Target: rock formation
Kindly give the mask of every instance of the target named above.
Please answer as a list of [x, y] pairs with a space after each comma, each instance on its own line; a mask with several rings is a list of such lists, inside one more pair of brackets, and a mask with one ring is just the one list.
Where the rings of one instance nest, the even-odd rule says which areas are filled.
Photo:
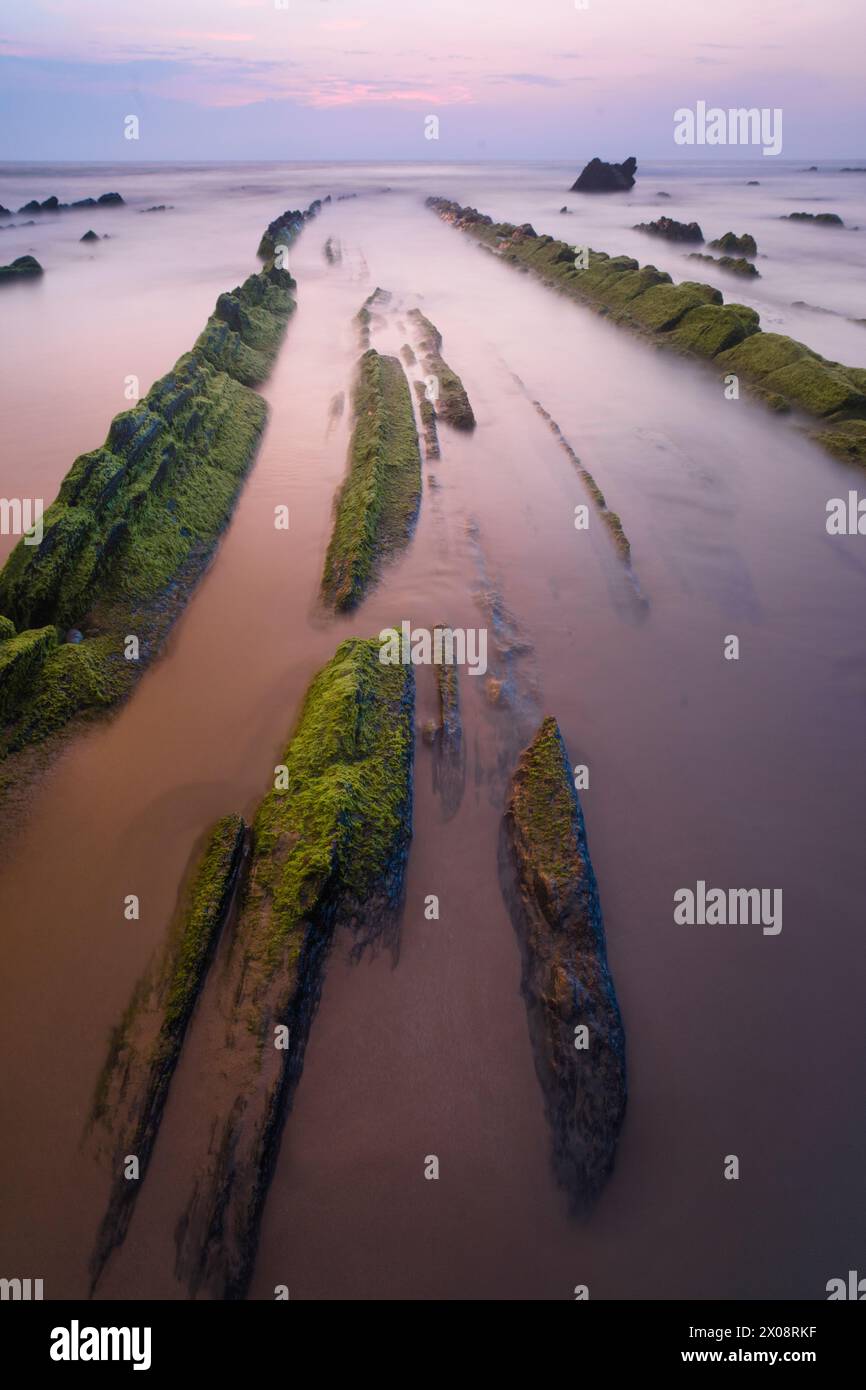
[[655, 221], [641, 224], [636, 224], [635, 229], [651, 235], [658, 236], [670, 241], [699, 243], [704, 241], [704, 237], [701, 228], [695, 221], [685, 224], [669, 217], [663, 216]]
[[571, 192], [596, 193], [628, 191], [634, 186], [637, 166], [636, 158], [632, 156], [619, 164], [605, 162], [596, 157], [586, 165], [571, 188]]
[[338, 611], [347, 611], [360, 603], [382, 560], [400, 550], [411, 537], [420, 504], [421, 488], [421, 462], [417, 431], [408, 384], [399, 360], [369, 349], [360, 359], [353, 399], [355, 423], [349, 447], [349, 470], [336, 499], [333, 531], [324, 566], [322, 593], [326, 603]]
[[32, 255], [25, 255], [15, 259], [10, 265], [0, 266], [0, 283], [18, 281], [40, 276], [44, 273], [41, 265]]
[[522, 985], [536, 1067], [553, 1139], [553, 1160], [556, 1174], [577, 1209], [584, 1209], [598, 1196], [612, 1169], [626, 1106], [625, 1036], [607, 958], [602, 914], [581, 811], [562, 737], [555, 718], [547, 717], [518, 761], [505, 816], [505, 831], [517, 882], [512, 912], [521, 945]]

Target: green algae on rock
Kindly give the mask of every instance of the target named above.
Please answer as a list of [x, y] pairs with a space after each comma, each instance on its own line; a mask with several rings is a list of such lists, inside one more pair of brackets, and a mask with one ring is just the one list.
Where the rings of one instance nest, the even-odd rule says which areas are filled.
[[414, 695], [412, 666], [382, 664], [378, 639], [345, 641], [310, 685], [295, 732], [253, 822], [251, 858], [225, 981], [232, 1067], [222, 1092], [207, 1158], [178, 1231], [178, 1272], [194, 1294], [203, 1289], [217, 1297], [242, 1298], [250, 1276], [261, 1215], [284, 1124], [302, 1068], [310, 1026], [318, 1004], [328, 955], [336, 930], [347, 931], [357, 953], [370, 944], [390, 941], [399, 917], [411, 831]]
[[454, 659], [454, 645], [453, 630], [444, 624], [437, 624], [434, 630], [434, 641], [443, 659], [435, 665], [440, 718], [433, 730], [433, 790], [440, 796], [446, 820], [452, 818], [461, 804], [465, 787], [466, 759], [460, 710], [458, 668]]
[[322, 586], [324, 600], [338, 611], [350, 610], [360, 602], [382, 559], [399, 551], [410, 539], [421, 501], [421, 459], [409, 387], [399, 360], [368, 349], [360, 359], [353, 399], [355, 423], [349, 447], [349, 470], [336, 499], [333, 531], [326, 558]]
[[647, 234], [663, 238], [670, 241], [681, 242], [699, 243], [704, 241], [704, 237], [701, 227], [697, 222], [683, 223], [666, 215], [654, 221], [635, 225], [634, 229], [639, 230]]
[[749, 260], [744, 257], [734, 257], [726, 255], [719, 257], [715, 257], [701, 253], [689, 253], [689, 258], [712, 263], [731, 273], [758, 278], [760, 274], [756, 266]]
[[[294, 305], [294, 280], [271, 260], [238, 288], [222, 296], [194, 348], [131, 409], [114, 418], [103, 446], [76, 459], [44, 517], [41, 544], [18, 543], [0, 574], [0, 611], [18, 630], [17, 644], [5, 660], [30, 674], [23, 682], [13, 673], [0, 706], [0, 757], [47, 738], [78, 715], [91, 716], [123, 699], [156, 652], [215, 547], [258, 446], [267, 418], [266, 404], [249, 386], [264, 379], [270, 370]], [[73, 626], [85, 635], [80, 643], [61, 642], [60, 634]], [[46, 640], [44, 629], [54, 629], [56, 641]]]
[[427, 461], [439, 459], [441, 455], [436, 419], [436, 414], [432, 403], [429, 398], [427, 385], [420, 381], [414, 381], [414, 388], [419, 405], [425, 445], [425, 457]]
[[0, 283], [10, 283], [39, 277], [44, 273], [43, 268], [39, 262], [32, 255], [25, 255], [17, 258], [8, 265], [0, 266]]
[[608, 507], [605, 497], [592, 474], [585, 468], [573, 447], [564, 435], [560, 427], [539, 401], [533, 400], [533, 405], [539, 415], [544, 419], [562, 447], [571, 460], [588, 491], [606, 526], [621, 558], [628, 563], [631, 555], [630, 543], [624, 531], [620, 517]]
[[369, 349], [371, 342], [371, 329], [374, 318], [374, 309], [378, 304], [387, 305], [392, 297], [390, 292], [377, 286], [366, 299], [355, 317], [355, 322], [358, 326], [360, 345], [364, 350]]
[[[91, 1259], [91, 1293], [113, 1251], [124, 1240], [157, 1137], [168, 1094], [187, 1029], [238, 885], [244, 856], [246, 828], [240, 815], [228, 815], [218, 822], [209, 833], [159, 963], [140, 981], [110, 1045], [108, 1058], [98, 1083], [90, 1126], [101, 1147], [109, 1152], [114, 1171], [111, 1193]], [[139, 1180], [127, 1181], [123, 1165], [128, 1154], [138, 1158]]]
[[838, 214], [828, 213], [814, 213], [801, 211], [782, 216], [781, 220], [791, 220], [801, 222], [813, 222], [820, 225], [831, 226], [844, 226], [843, 220]]
[[757, 245], [754, 237], [749, 234], [743, 234], [739, 236], [730, 231], [708, 243], [711, 249], [720, 250], [728, 254], [753, 257], [757, 254]]
[[419, 344], [425, 371], [437, 379], [437, 391], [434, 407], [436, 415], [455, 428], [468, 431], [475, 427], [476, 421], [468, 396], [460, 378], [445, 361], [441, 354], [442, 334], [418, 308], [409, 311], [409, 317], [413, 322], [419, 334]]
[[[671, 277], [653, 266], [640, 267], [633, 258], [589, 250], [584, 268], [578, 266], [574, 247], [546, 235], [527, 239], [513, 223], [494, 223], [491, 217], [442, 198], [430, 197], [425, 202], [445, 221], [474, 236], [489, 250], [508, 263], [534, 272], [545, 284], [624, 325], [650, 336], [653, 342], [679, 353], [705, 359], [729, 373], [737, 374], [753, 393], [777, 411], [797, 409], [820, 423], [811, 436], [832, 454], [866, 467], [866, 432], [852, 427], [851, 420], [866, 421], [866, 371], [830, 361], [793, 339], [761, 331], [758, 312], [745, 305], [727, 304], [712, 286], [700, 286], [706, 301], [694, 303], [695, 285], [690, 282], [674, 286]], [[666, 287], [664, 300], [658, 296], [658, 287]]]
[[537, 1072], [552, 1133], [554, 1168], [575, 1209], [584, 1209], [597, 1197], [612, 1170], [627, 1099], [624, 1031], [607, 959], [603, 918], [581, 810], [562, 737], [555, 718], [547, 717], [519, 759], [505, 815], [505, 836], [516, 875], [516, 895], [511, 909], [522, 949], [522, 984]]

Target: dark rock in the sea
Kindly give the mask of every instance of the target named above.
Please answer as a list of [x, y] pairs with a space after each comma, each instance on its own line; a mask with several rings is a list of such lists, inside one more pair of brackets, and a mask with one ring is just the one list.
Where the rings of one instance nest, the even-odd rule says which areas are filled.
[[65, 643], [76, 645], [84, 641], [84, 635], [78, 628], [70, 628], [65, 635]]
[[80, 239], [81, 242], [92, 242], [97, 241], [101, 238], [90, 228]]
[[841, 168], [839, 172], [844, 173], [866, 173], [866, 166], [846, 166]]
[[0, 205], [0, 217], [9, 217], [13, 215], [12, 211]]
[[813, 165], [804, 170], [803, 172], [818, 172], [818, 166]]
[[522, 949], [522, 985], [536, 1067], [553, 1139], [553, 1159], [557, 1177], [577, 1209], [585, 1208], [598, 1196], [612, 1170], [627, 1099], [624, 1031], [606, 954], [605, 934], [597, 885], [590, 857], [582, 812], [573, 783], [570, 764], [556, 719], [547, 717], [518, 761], [505, 816], [505, 834], [516, 876], [516, 897], [511, 910]]
[[[246, 825], [239, 815], [227, 815], [212, 828], [159, 961], [137, 985], [122, 1020], [113, 1033], [108, 1057], [100, 1077], [89, 1125], [97, 1152], [104, 1152], [111, 1164], [113, 1180], [109, 1203], [98, 1234], [90, 1265], [92, 1293], [112, 1252], [125, 1238], [141, 1185], [146, 1176], [172, 1082], [193, 1010], [199, 997], [240, 880], [246, 853]], [[140, 1164], [139, 1181], [126, 1181], [123, 1162], [127, 1153], [136, 1154]]]
[[722, 251], [729, 254], [735, 254], [753, 257], [757, 254], [757, 247], [755, 239], [749, 233], [738, 236], [732, 232], [727, 232], [722, 236], [709, 243], [710, 248]]
[[10, 265], [0, 266], [0, 283], [37, 277], [43, 274], [43, 269], [39, 262], [31, 255], [25, 255], [14, 260]]
[[653, 222], [636, 224], [635, 229], [653, 235], [677, 242], [703, 242], [704, 238], [701, 228], [696, 222], [686, 224], [665, 216]]
[[795, 212], [787, 215], [783, 215], [781, 220], [810, 221], [823, 225], [834, 226], [844, 226], [844, 222], [838, 214], [827, 213]]
[[569, 210], [565, 205], [560, 208], [560, 214], [568, 214]]
[[57, 197], [53, 195], [41, 202], [34, 199], [20, 208], [18, 213], [36, 213], [55, 212], [65, 210], [98, 207], [120, 206], [124, 205], [124, 200], [120, 194], [115, 192], [111, 192], [102, 195], [97, 199], [90, 198], [79, 200], [70, 204], [60, 203]]
[[596, 157], [588, 163], [572, 186], [570, 191], [590, 193], [629, 191], [634, 185], [637, 162], [635, 157], [629, 157], [620, 164], [605, 162]]
[[754, 277], [759, 277], [760, 273], [752, 262], [742, 257], [736, 258], [729, 256], [715, 257], [700, 253], [689, 253], [689, 259], [696, 259], [712, 263], [725, 270], [736, 274]]
[[444, 625], [434, 627], [434, 659], [438, 662], [436, 670], [440, 710], [440, 718], [434, 742], [433, 781], [434, 789], [441, 798], [446, 819], [450, 819], [460, 807], [465, 787], [466, 760], [459, 701], [458, 670], [455, 659], [453, 630]]
[[139, 211], [143, 213], [149, 213], [160, 212], [171, 209], [174, 205], [155, 205], [141, 210]]
[[657, 197], [666, 199], [670, 199], [671, 195], [667, 192], [663, 191], [658, 191], [656, 195]]
[[747, 186], [760, 186], [760, 181], [756, 180], [747, 181]]

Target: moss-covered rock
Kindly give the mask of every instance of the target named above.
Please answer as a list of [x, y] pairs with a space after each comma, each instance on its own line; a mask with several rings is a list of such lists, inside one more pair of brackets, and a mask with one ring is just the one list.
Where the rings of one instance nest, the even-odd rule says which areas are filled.
[[0, 641], [3, 641], [11, 637], [15, 636], [16, 632], [15, 624], [7, 617], [0, 615]]
[[[633, 259], [590, 250], [585, 267], [579, 269], [564, 255], [565, 245], [543, 235], [531, 241], [513, 242], [513, 224], [495, 223], [477, 212], [444, 199], [428, 198], [426, 204], [448, 223], [475, 236], [506, 261], [535, 270], [545, 283], [652, 337], [655, 342], [684, 354], [710, 360], [726, 374], [735, 373], [774, 411], [800, 410], [822, 420], [866, 419], [866, 370], [827, 361], [805, 345], [783, 335], [761, 331], [758, 313], [747, 306], [725, 303], [713, 288], [688, 282], [674, 287], [670, 278], [652, 266], [639, 267]], [[815, 436], [831, 452], [855, 462], [862, 462], [858, 431], [848, 428], [834, 432], [823, 430]], [[704, 294], [704, 302], [693, 302], [698, 291]]]
[[361, 600], [382, 559], [397, 552], [410, 538], [420, 505], [421, 485], [421, 460], [409, 388], [399, 360], [369, 349], [361, 358], [353, 398], [355, 424], [349, 447], [349, 470], [336, 501], [333, 533], [325, 561], [322, 590], [325, 601], [339, 611], [352, 608]]
[[846, 462], [866, 468], [866, 421], [858, 419], [839, 422], [826, 428], [815, 436], [819, 443], [835, 456]]
[[260, 385], [269, 375], [284, 335], [288, 320], [295, 306], [294, 296], [295, 282], [287, 271], [272, 266], [264, 271], [250, 276], [241, 286], [219, 296], [215, 309], [192, 351], [219, 370], [248, 386]]
[[[200, 1289], [219, 1297], [243, 1297], [253, 1263], [260, 1219], [286, 1114], [302, 1070], [307, 1037], [318, 1002], [334, 931], [347, 930], [359, 947], [389, 935], [400, 911], [411, 830], [414, 687], [412, 667], [381, 663], [379, 641], [348, 640], [312, 682], [295, 733], [283, 755], [278, 786], [268, 792], [254, 820], [250, 868], [237, 925], [225, 996], [235, 1001], [227, 1042], [233, 1064], [218, 1097], [210, 1152], [182, 1226], [178, 1267], [194, 1295]], [[282, 1027], [287, 1046], [275, 1045], [275, 1033]]]
[[636, 224], [635, 229], [645, 233], [676, 242], [700, 243], [704, 241], [703, 231], [698, 223], [694, 222], [686, 224], [669, 217], [665, 216], [648, 223]]
[[419, 406], [425, 444], [425, 460], [430, 461], [441, 457], [436, 420], [436, 413], [427, 393], [427, 387], [424, 382], [416, 381], [414, 387]]
[[25, 255], [17, 258], [8, 265], [0, 266], [0, 284], [25, 280], [41, 276], [44, 272], [40, 263], [32, 255]]
[[0, 645], [0, 721], [6, 721], [10, 719], [31, 690], [37, 685], [41, 671], [49, 655], [57, 647], [58, 637], [56, 627], [50, 626], [24, 631], [17, 635], [7, 635]]
[[689, 311], [670, 335], [670, 341], [681, 351], [707, 358], [715, 358], [719, 354], [759, 332], [759, 317], [757, 312], [743, 305], [732, 304], [717, 307], [701, 306]]
[[505, 818], [506, 836], [515, 869], [517, 894], [513, 914], [522, 949], [522, 986], [538, 1076], [553, 1137], [553, 1158], [557, 1176], [577, 1207], [585, 1207], [596, 1198], [612, 1170], [626, 1105], [625, 1037], [608, 961], [597, 885], [590, 858], [581, 807], [573, 785], [569, 761], [556, 720], [548, 716], [521, 757], [514, 775]]
[[391, 301], [391, 292], [377, 286], [372, 293], [367, 297], [355, 317], [355, 322], [358, 328], [360, 345], [364, 350], [369, 349], [371, 342], [371, 330], [374, 320], [376, 307], [384, 307]]
[[709, 243], [711, 249], [720, 250], [730, 255], [754, 257], [757, 253], [757, 245], [754, 237], [749, 234], [743, 234], [739, 236], [730, 231]]
[[782, 220], [793, 220], [799, 222], [811, 222], [825, 226], [844, 226], [843, 220], [838, 214], [801, 212], [787, 214]]
[[690, 253], [689, 258], [711, 263], [721, 269], [734, 274], [754, 278], [760, 278], [760, 273], [752, 262], [743, 257], [736, 258], [729, 256], [716, 257], [700, 253]]
[[[260, 441], [267, 415], [265, 403], [248, 385], [263, 380], [271, 369], [294, 304], [292, 277], [271, 261], [236, 289], [222, 296], [194, 348], [131, 409], [114, 418], [103, 446], [77, 458], [43, 519], [44, 536], [38, 547], [19, 542], [0, 574], [0, 610], [19, 630], [80, 628], [85, 640], [53, 651], [30, 683], [11, 682], [0, 717], [0, 756], [57, 731], [72, 717], [106, 708], [124, 696], [154, 654], [214, 548]], [[127, 660], [123, 643], [130, 633], [139, 640], [139, 660]]]
[[680, 285], [666, 284], [657, 284], [629, 302], [628, 311], [632, 318], [646, 328], [661, 332], [673, 328], [691, 309], [709, 303], [722, 304], [722, 294], [710, 287], [692, 282], [686, 282]]
[[454, 372], [441, 355], [442, 335], [432, 322], [417, 309], [412, 309], [409, 314], [419, 336], [419, 344], [425, 371], [436, 378], [437, 390], [434, 406], [435, 414], [456, 429], [470, 430], [475, 427], [476, 421], [467, 393], [459, 376]]
[[[111, 1040], [108, 1057], [98, 1083], [90, 1122], [101, 1149], [107, 1149], [112, 1162], [113, 1182], [108, 1207], [98, 1235], [90, 1265], [92, 1292], [111, 1254], [126, 1235], [136, 1199], [146, 1174], [186, 1032], [238, 884], [244, 853], [246, 827], [240, 815], [227, 815], [213, 827], [188, 885], [161, 957], [135, 988], [129, 1005]], [[128, 1181], [124, 1175], [125, 1155], [134, 1153], [139, 1161], [139, 1181]]]

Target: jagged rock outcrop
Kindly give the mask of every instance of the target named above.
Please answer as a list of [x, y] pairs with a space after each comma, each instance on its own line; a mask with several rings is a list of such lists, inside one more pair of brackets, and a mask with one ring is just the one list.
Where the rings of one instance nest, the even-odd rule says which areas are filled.
[[536, 1066], [553, 1139], [553, 1159], [556, 1175], [577, 1209], [585, 1208], [598, 1196], [612, 1170], [626, 1106], [625, 1036], [607, 957], [603, 919], [581, 811], [562, 737], [555, 718], [546, 718], [520, 759], [514, 776], [505, 817], [505, 829], [516, 878], [516, 895], [512, 908], [522, 952], [522, 986]]
[[683, 223], [669, 217], [664, 216], [654, 221], [635, 225], [635, 229], [651, 235], [663, 238], [670, 241], [696, 243], [703, 242], [704, 238], [701, 228], [697, 222]]
[[634, 185], [637, 166], [637, 160], [633, 156], [620, 163], [607, 163], [596, 157], [587, 164], [571, 187], [570, 192], [597, 193], [629, 191]]

